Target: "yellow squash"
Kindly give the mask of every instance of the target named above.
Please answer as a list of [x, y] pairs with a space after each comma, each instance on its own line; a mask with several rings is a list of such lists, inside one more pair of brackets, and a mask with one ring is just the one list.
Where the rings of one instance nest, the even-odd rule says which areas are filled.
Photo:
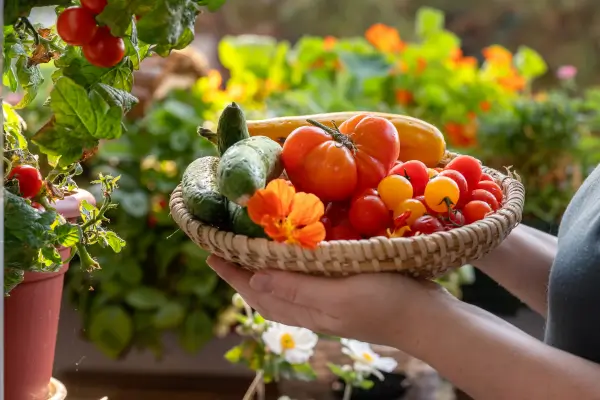
[[402, 115], [373, 112], [338, 112], [330, 113], [300, 116], [282, 117], [260, 120], [252, 120], [247, 122], [249, 133], [253, 136], [265, 136], [282, 143], [289, 134], [298, 127], [310, 125], [306, 119], [312, 119], [331, 127], [332, 120], [338, 126], [355, 115], [365, 113], [390, 120], [397, 129], [400, 137], [400, 153], [399, 160], [403, 161], [414, 160], [420, 160], [429, 167], [436, 167], [443, 157], [446, 150], [446, 145], [443, 135], [435, 126], [418, 119]]

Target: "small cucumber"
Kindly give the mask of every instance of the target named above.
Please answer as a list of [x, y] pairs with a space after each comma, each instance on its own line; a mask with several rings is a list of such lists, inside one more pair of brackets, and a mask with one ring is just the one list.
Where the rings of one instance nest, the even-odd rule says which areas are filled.
[[282, 146], [266, 136], [254, 136], [238, 142], [229, 148], [221, 157], [217, 171], [217, 177], [219, 192], [238, 205], [245, 206], [248, 201], [255, 191], [264, 188], [268, 182], [280, 176], [283, 170], [281, 159]]
[[216, 171], [218, 167], [219, 158], [211, 156], [206, 156], [195, 160], [185, 169], [182, 179], [182, 195], [185, 206], [191, 213], [201, 221], [219, 228], [224, 229], [229, 226], [229, 217], [228, 202], [227, 198], [219, 193], [216, 177]]
[[229, 209], [231, 225], [231, 230], [236, 234], [244, 235], [253, 238], [267, 238], [263, 228], [252, 221], [248, 214], [247, 208], [238, 205], [232, 202], [229, 202]]
[[228, 148], [239, 141], [250, 137], [247, 126], [244, 114], [240, 107], [234, 102], [233, 102], [224, 109], [219, 119], [217, 130], [217, 137], [219, 154], [223, 155]]

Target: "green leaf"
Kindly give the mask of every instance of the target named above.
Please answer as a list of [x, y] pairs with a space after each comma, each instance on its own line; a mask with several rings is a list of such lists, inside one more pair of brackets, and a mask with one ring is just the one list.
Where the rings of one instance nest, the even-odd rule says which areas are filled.
[[126, 244], [126, 242], [113, 231], [105, 231], [101, 233], [101, 237], [104, 241], [115, 253], [119, 253]]
[[55, 233], [57, 237], [58, 244], [65, 247], [71, 247], [80, 242], [78, 226], [68, 223], [64, 224], [60, 225], [55, 228]]
[[179, 326], [184, 319], [186, 310], [179, 302], [173, 301], [169, 301], [161, 306], [157, 311], [153, 318], [153, 324], [156, 328], [161, 329], [170, 329]]
[[416, 22], [416, 27], [417, 35], [422, 38], [425, 38], [433, 34], [436, 34], [444, 29], [444, 21], [445, 19], [444, 14], [442, 11], [429, 7], [422, 7], [417, 11]]
[[208, 315], [205, 312], [197, 310], [189, 314], [179, 332], [179, 343], [185, 350], [191, 353], [197, 352], [206, 342], [212, 338], [212, 322]]
[[122, 308], [118, 306], [110, 306], [100, 310], [91, 317], [91, 321], [89, 329], [89, 337], [103, 353], [112, 358], [116, 358], [128, 347], [133, 335], [133, 325], [132, 320], [128, 313]]
[[232, 348], [224, 354], [225, 359], [231, 363], [235, 364], [239, 362], [240, 362], [241, 359], [243, 354], [243, 350], [241, 345], [239, 345]]
[[129, 192], [126, 193], [121, 191], [118, 195], [119, 202], [124, 211], [130, 215], [137, 218], [142, 217], [148, 214], [150, 205], [148, 197], [146, 193], [140, 190], [141, 191]]
[[98, 83], [94, 85], [92, 90], [96, 90], [110, 106], [116, 106], [122, 109], [125, 113], [129, 112], [134, 105], [138, 103], [138, 99], [127, 91], [115, 88], [106, 84], [102, 83]]
[[291, 365], [291, 368], [294, 373], [295, 378], [301, 380], [307, 381], [316, 379], [317, 376], [314, 370], [308, 362], [303, 364], [295, 364]]
[[16, 63], [17, 77], [20, 84], [24, 91], [24, 96], [14, 108], [20, 109], [29, 105], [35, 98], [40, 87], [44, 80], [40, 70], [39, 65], [30, 65], [28, 57], [22, 56], [18, 58]]
[[20, 269], [14, 268], [4, 268], [4, 295], [9, 296], [10, 291], [23, 281], [24, 277], [24, 271]]
[[374, 385], [374, 382], [370, 380], [361, 380], [358, 386], [363, 389], [367, 390], [371, 389]]
[[40, 251], [39, 262], [48, 268], [48, 272], [53, 272], [59, 269], [62, 265], [62, 259], [60, 254], [55, 247], [45, 247]]
[[141, 267], [135, 260], [128, 259], [126, 260], [122, 260], [122, 262], [119, 266], [118, 271], [120, 277], [123, 281], [132, 285], [138, 285], [141, 281], [143, 277], [143, 271]]
[[58, 166], [67, 166], [77, 161], [81, 158], [84, 151], [93, 149], [97, 146], [98, 142], [95, 138], [89, 137], [82, 138], [68, 127], [57, 127], [53, 116], [52, 119], [47, 123], [33, 136], [32, 140], [40, 149], [44, 153], [53, 157], [54, 163], [58, 159]]
[[347, 52], [340, 52], [339, 56], [341, 61], [350, 72], [360, 81], [375, 77], [382, 77], [387, 75], [391, 69], [391, 65], [383, 54], [376, 53], [368, 54], [362, 54]]
[[158, 308], [164, 305], [167, 301], [166, 297], [163, 292], [157, 289], [150, 287], [138, 287], [129, 292], [125, 298], [126, 302], [131, 306], [137, 309], [144, 310], [149, 310]]
[[200, 0], [199, 5], [207, 7], [209, 11], [213, 12], [218, 10], [224, 3], [225, 5], [226, 0]]
[[534, 50], [526, 46], [521, 46], [518, 50], [514, 57], [515, 64], [521, 75], [528, 79], [533, 79], [542, 76], [547, 72], [548, 68], [546, 63], [540, 54]]

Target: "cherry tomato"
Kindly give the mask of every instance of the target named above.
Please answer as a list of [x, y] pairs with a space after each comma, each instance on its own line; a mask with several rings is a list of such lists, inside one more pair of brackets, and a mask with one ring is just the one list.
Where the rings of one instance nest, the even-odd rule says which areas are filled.
[[439, 172], [432, 168], [428, 168], [428, 175], [430, 179], [434, 178], [435, 177], [439, 174]]
[[420, 201], [416, 199], [408, 199], [400, 203], [399, 206], [394, 209], [394, 213], [393, 215], [394, 219], [398, 218], [401, 215], [410, 210], [410, 215], [405, 223], [410, 226], [417, 219], [427, 213], [427, 210], [424, 204]]
[[490, 181], [494, 182], [494, 180], [492, 176], [486, 173], [482, 173], [480, 180], [481, 181]]
[[475, 189], [471, 194], [470, 200], [478, 200], [483, 201], [490, 205], [493, 211], [497, 211], [499, 209], [499, 205], [497, 200], [493, 194], [483, 189]]
[[503, 198], [504, 196], [501, 187], [496, 183], [492, 181], [482, 181], [477, 184], [475, 188], [478, 189], [482, 189], [487, 191], [491, 193], [495, 197], [498, 202], [498, 204], [502, 204]]
[[330, 127], [304, 126], [296, 129], [287, 138], [283, 146], [282, 160], [286, 171], [295, 187], [300, 191], [313, 193], [324, 201], [337, 201], [349, 199], [353, 195], [369, 188], [375, 188], [386, 175], [398, 158], [400, 146], [398, 131], [391, 122], [383, 118], [360, 114], [346, 121], [338, 129]]
[[390, 175], [394, 174], [403, 176], [409, 180], [413, 188], [413, 195], [416, 196], [422, 195], [429, 180], [428, 168], [423, 162], [416, 160], [411, 160], [394, 167], [390, 171]]
[[429, 182], [425, 190], [425, 200], [428, 206], [434, 211], [442, 213], [446, 213], [449, 209], [448, 207], [454, 208], [460, 196], [460, 191], [458, 186], [455, 181], [447, 177], [436, 177]]
[[469, 190], [475, 189], [477, 184], [480, 180], [482, 172], [481, 165], [478, 160], [471, 156], [464, 155], [460, 155], [448, 163], [445, 168], [447, 170], [455, 170], [461, 173], [465, 178], [468, 184]]
[[466, 223], [469, 224], [480, 220], [484, 218], [488, 214], [492, 212], [492, 209], [489, 204], [483, 201], [479, 200], [473, 200], [466, 204], [463, 209], [463, 213]]
[[448, 220], [451, 227], [459, 227], [465, 225], [466, 221], [464, 216], [462, 212], [458, 210], [454, 210], [450, 212]]
[[386, 206], [380, 197], [368, 195], [356, 199], [351, 205], [349, 213], [349, 219], [351, 224], [358, 233], [369, 237], [377, 235], [386, 230], [391, 223], [391, 216]]
[[16, 179], [19, 184], [19, 190], [22, 197], [28, 199], [35, 197], [40, 191], [43, 185], [43, 179], [39, 171], [35, 167], [28, 165], [19, 165], [12, 169], [7, 178], [10, 179]]
[[423, 195], [421, 196], [419, 196], [415, 197], [415, 200], [417, 200], [421, 202], [425, 207], [426, 209], [426, 213], [430, 215], [437, 215], [438, 213], [433, 210], [428, 206], [426, 201], [425, 200], [425, 196]]
[[64, 42], [74, 46], [81, 46], [90, 43], [94, 38], [98, 29], [95, 19], [94, 14], [87, 9], [82, 7], [71, 7], [64, 10], [58, 17], [56, 25], [57, 32]]
[[361, 235], [353, 228], [349, 221], [346, 220], [338, 225], [330, 228], [326, 232], [326, 241], [337, 240], [358, 240], [362, 239]]
[[92, 64], [99, 67], [108, 68], [115, 66], [123, 59], [125, 52], [125, 45], [123, 39], [112, 36], [109, 29], [106, 27], [99, 27], [92, 41], [82, 47], [83, 54], [88, 61]]
[[36, 202], [32, 202], [31, 205], [32, 207], [41, 212], [45, 211], [45, 208], [40, 204]]
[[379, 184], [377, 190], [380, 197], [388, 208], [389, 210], [393, 210], [402, 202], [413, 197], [413, 187], [408, 179], [399, 175], [392, 175], [383, 179]]
[[444, 226], [438, 219], [434, 217], [429, 215], [424, 216], [420, 217], [411, 225], [411, 229], [414, 233], [429, 234], [442, 231], [444, 230]]
[[352, 198], [350, 202], [350, 204], [360, 197], [362, 197], [368, 195], [379, 196], [377, 190], [370, 188], [372, 189], [366, 189], [357, 194], [355, 194]]
[[101, 13], [103, 11], [107, 4], [107, 0], [81, 0], [81, 5], [85, 8], [92, 12], [92, 13], [96, 15]]
[[453, 180], [457, 185], [459, 189], [459, 199], [456, 204], [455, 208], [461, 208], [468, 202], [470, 193], [469, 194], [468, 186], [467, 182], [465, 178], [460, 172], [453, 170], [444, 170], [437, 176], [444, 176], [449, 178]]

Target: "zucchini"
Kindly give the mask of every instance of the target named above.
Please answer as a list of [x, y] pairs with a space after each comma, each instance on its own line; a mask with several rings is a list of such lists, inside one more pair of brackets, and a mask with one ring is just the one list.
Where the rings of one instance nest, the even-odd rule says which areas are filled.
[[190, 164], [184, 172], [182, 179], [182, 195], [184, 203], [189, 212], [204, 223], [212, 225], [220, 229], [225, 229], [229, 227], [229, 217], [228, 202], [227, 198], [219, 193], [216, 177], [216, 171], [218, 167], [219, 158], [211, 156], [206, 156], [197, 159]]
[[252, 195], [258, 190], [264, 188], [268, 182], [280, 176], [283, 170], [281, 159], [282, 147], [276, 142], [266, 136], [254, 136], [240, 141], [231, 146], [221, 157], [217, 170], [217, 179], [219, 192], [238, 205], [245, 206]]
[[217, 137], [219, 154], [222, 156], [229, 147], [241, 140], [249, 138], [249, 132], [247, 126], [245, 117], [243, 112], [237, 104], [233, 102], [225, 108], [219, 119], [217, 130]]
[[229, 214], [231, 225], [231, 230], [233, 233], [247, 236], [251, 238], [267, 238], [263, 228], [252, 221], [248, 214], [247, 208], [238, 205], [232, 202], [229, 202]]

